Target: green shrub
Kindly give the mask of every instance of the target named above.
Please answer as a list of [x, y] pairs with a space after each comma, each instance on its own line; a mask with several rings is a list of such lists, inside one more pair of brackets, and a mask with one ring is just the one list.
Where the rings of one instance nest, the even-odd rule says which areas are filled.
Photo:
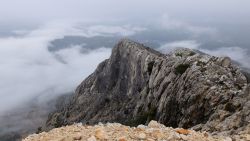
[[182, 53], [178, 52], [174, 54], [177, 56], [183, 57], [182, 56], [184, 55]]
[[37, 134], [41, 133], [42, 131], [42, 127], [38, 127], [36, 133]]
[[192, 51], [188, 54], [185, 54], [181, 52], [179, 52], [175, 53], [175, 56], [178, 56], [183, 57], [184, 55], [187, 56], [192, 56], [196, 54], [196, 53]]
[[206, 64], [206, 63], [199, 60], [197, 63], [197, 66], [205, 66]]
[[150, 121], [153, 120], [154, 120], [155, 117], [157, 112], [157, 108], [153, 108], [149, 109], [149, 111], [145, 112], [138, 116], [134, 119], [129, 120], [126, 124], [125, 122], [126, 125], [133, 126], [137, 126], [141, 124], [145, 124]]
[[175, 73], [178, 74], [182, 74], [191, 66], [188, 64], [182, 64], [178, 65], [175, 69]]
[[192, 56], [196, 54], [195, 52], [191, 51], [189, 54], [189, 56]]

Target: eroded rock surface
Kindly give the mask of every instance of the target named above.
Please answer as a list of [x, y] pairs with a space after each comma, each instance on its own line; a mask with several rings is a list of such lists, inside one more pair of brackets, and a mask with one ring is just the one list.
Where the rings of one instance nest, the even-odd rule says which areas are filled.
[[241, 131], [248, 132], [249, 128], [250, 114], [250, 88], [247, 83], [247, 79], [240, 69], [231, 62], [230, 58], [223, 58], [211, 56], [188, 49], [179, 49], [168, 54], [163, 54], [138, 43], [126, 39], [121, 41], [113, 48], [111, 57], [103, 62], [97, 67], [96, 71], [83, 81], [78, 87], [70, 102], [50, 115], [45, 129], [49, 129], [79, 122], [90, 124], [95, 124], [99, 122], [118, 122], [127, 125], [135, 125], [144, 124], [154, 119], [163, 124], [168, 126], [175, 127], [192, 128], [196, 130], [204, 130], [210, 132], [226, 134], [235, 134]]

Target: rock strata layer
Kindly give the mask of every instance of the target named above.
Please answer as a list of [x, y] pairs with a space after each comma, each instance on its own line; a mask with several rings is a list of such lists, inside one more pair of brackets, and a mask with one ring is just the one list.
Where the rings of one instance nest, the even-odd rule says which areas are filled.
[[250, 126], [250, 88], [248, 84], [247, 79], [238, 67], [227, 57], [218, 57], [212, 56], [189, 49], [178, 49], [168, 54], [163, 54], [141, 44], [126, 39], [121, 41], [113, 48], [111, 57], [99, 64], [95, 72], [85, 79], [77, 88], [75, 93], [71, 98], [70, 102], [66, 104], [50, 115], [45, 129], [49, 129], [79, 122], [86, 124], [95, 124], [99, 122], [118, 122], [126, 125], [135, 126], [148, 123], [151, 120], [155, 120], [167, 126], [175, 127], [189, 128], [216, 133], [220, 133], [229, 135], [241, 132], [249, 132]]

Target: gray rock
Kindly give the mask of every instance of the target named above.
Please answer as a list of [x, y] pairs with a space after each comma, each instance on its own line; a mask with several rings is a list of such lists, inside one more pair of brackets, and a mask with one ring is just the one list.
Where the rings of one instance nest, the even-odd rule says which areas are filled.
[[225, 57], [221, 59], [221, 65], [224, 67], [229, 67], [231, 63], [231, 59], [229, 57]]
[[81, 122], [87, 124], [94, 124], [100, 122], [117, 122], [133, 126], [147, 123], [151, 120], [156, 120], [168, 126], [177, 127], [190, 128], [197, 125], [203, 125], [198, 129], [214, 132], [225, 132], [231, 134], [237, 131], [242, 130], [249, 124], [249, 97], [249, 90], [246, 77], [242, 74], [239, 68], [232, 64], [229, 58], [222, 58], [211, 56], [188, 49], [179, 49], [169, 54], [163, 54], [136, 42], [124, 39], [113, 48], [111, 57], [99, 64], [95, 72], [85, 79], [77, 88], [75, 93], [70, 102], [50, 115], [47, 124], [47, 129], [77, 122]]

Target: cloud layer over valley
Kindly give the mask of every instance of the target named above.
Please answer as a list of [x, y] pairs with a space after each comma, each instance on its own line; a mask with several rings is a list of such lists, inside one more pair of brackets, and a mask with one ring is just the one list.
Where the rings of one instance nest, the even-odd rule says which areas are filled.
[[[37, 96], [42, 96], [45, 92], [50, 98], [55, 96], [55, 95], [73, 91], [76, 86], [87, 76], [92, 73], [98, 64], [105, 59], [109, 57], [111, 48], [102, 46], [98, 47], [95, 49], [89, 49], [89, 51], [85, 53], [80, 52], [81, 48], [78, 45], [55, 52], [49, 52], [47, 47], [52, 40], [62, 37], [67, 34], [68, 35], [81, 35], [85, 33], [76, 29], [71, 26], [49, 24], [40, 28], [23, 34], [17, 37], [6, 37], [0, 39], [0, 53], [1, 51], [0, 62], [1, 65], [0, 74], [1, 79], [0, 84], [1, 91], [0, 92], [1, 99], [0, 110], [0, 116], [5, 111], [9, 110], [14, 107], [26, 102]], [[124, 34], [124, 32], [121, 28], [111, 33], [119, 33], [121, 29]], [[98, 32], [94, 32], [92, 27], [91, 34], [98, 34]], [[91, 37], [90, 33], [87, 34]]]
[[21, 0], [11, 0], [5, 1], [1, 0], [0, 5], [0, 96], [0, 141], [2, 134], [29, 129], [29, 132], [35, 132], [38, 126], [45, 122], [49, 112], [54, 109], [55, 103], [54, 99], [67, 94], [72, 94], [77, 86], [82, 81], [95, 70], [98, 64], [109, 57], [113, 46], [122, 38], [129, 38], [161, 51], [168, 52], [177, 47], [183, 47], [196, 49], [209, 54], [219, 56], [228, 56], [241, 64], [241, 66], [250, 70], [249, 56], [250, 50], [250, 38], [249, 0], [223, 0], [219, 1], [213, 0], [208, 1], [192, 0], [187, 1], [179, 0], [172, 1], [168, 0], [144, 1], [146, 0], [129, 0], [125, 1], [109, 0], [102, 1], [96, 0]]
[[[34, 132], [40, 126], [45, 123], [48, 113], [55, 109], [57, 102], [56, 98], [68, 94], [72, 94], [78, 84], [94, 71], [98, 64], [109, 57], [113, 46], [113, 44], [104, 44], [107, 46], [100, 44], [94, 48], [88, 47], [90, 43], [87, 39], [97, 37], [116, 36], [132, 35], [136, 32], [144, 30], [136, 27], [124, 26], [111, 26], [97, 25], [82, 27], [78, 27], [78, 23], [48, 23], [34, 30], [13, 31], [17, 35], [11, 36], [0, 37], [0, 65], [1, 63], [0, 76], [1, 79], [0, 84], [1, 91], [0, 92], [0, 139], [12, 132]], [[69, 36], [85, 38], [86, 40], [80, 44], [69, 44], [63, 48], [54, 51], [48, 50], [54, 40], [63, 38], [65, 36]]]

